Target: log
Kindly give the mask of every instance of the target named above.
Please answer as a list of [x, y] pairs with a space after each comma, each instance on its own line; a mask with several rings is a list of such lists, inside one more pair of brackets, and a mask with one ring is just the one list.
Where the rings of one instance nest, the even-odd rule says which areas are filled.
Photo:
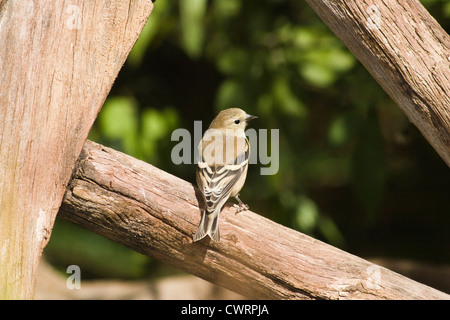
[[363, 0], [348, 1], [344, 0], [305, 0], [317, 14], [360, 61], [376, 80], [404, 112], [412, 123], [416, 126], [445, 162], [450, 166], [450, 37], [420, 3], [416, 0], [387, 0], [383, 1]]
[[93, 1], [83, 0], [61, 1], [14, 1], [2, 0], [0, 7], [0, 138], [0, 299], [29, 299], [33, 297], [35, 277], [42, 250], [48, 241], [54, 221], [74, 167], [92, 125], [118, 73], [147, 20], [153, 5], [149, 0], [109, 0]]
[[[424, 285], [384, 268], [269, 220], [251, 211], [244, 211], [237, 214], [231, 205], [227, 205], [222, 211], [220, 219], [221, 241], [217, 243], [207, 238], [194, 243], [192, 239], [201, 218], [201, 198], [196, 188], [192, 184], [163, 171], [151, 165], [109, 148], [87, 140], [80, 156], [60, 209], [59, 216], [81, 226], [156, 259], [248, 297], [263, 299], [450, 299], [449, 295]], [[247, 199], [247, 203], [251, 204], [251, 199]]]

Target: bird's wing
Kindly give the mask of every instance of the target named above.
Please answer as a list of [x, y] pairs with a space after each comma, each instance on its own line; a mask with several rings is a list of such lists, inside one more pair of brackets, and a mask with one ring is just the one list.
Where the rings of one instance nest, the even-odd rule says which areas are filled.
[[204, 157], [200, 156], [197, 168], [197, 182], [206, 203], [206, 212], [213, 212], [219, 204], [221, 206], [226, 202], [229, 197], [233, 187], [245, 171], [249, 160], [249, 147], [248, 142], [245, 138], [245, 147], [239, 155], [233, 159], [232, 163], [222, 165], [212, 164], [208, 164]]

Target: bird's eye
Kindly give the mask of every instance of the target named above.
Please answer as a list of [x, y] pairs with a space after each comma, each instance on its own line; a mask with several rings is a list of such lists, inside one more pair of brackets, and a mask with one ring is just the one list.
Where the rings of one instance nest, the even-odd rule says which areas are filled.
[[240, 120], [238, 119], [234, 121], [235, 124], [239, 124], [240, 122]]

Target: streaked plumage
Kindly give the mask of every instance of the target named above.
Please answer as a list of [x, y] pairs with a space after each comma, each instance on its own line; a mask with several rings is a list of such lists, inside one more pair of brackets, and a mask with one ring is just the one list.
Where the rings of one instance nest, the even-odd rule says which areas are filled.
[[198, 147], [199, 155], [196, 178], [198, 186], [202, 194], [205, 205], [205, 209], [197, 232], [194, 236], [194, 241], [198, 241], [208, 235], [215, 241], [220, 241], [218, 225], [220, 211], [230, 196], [235, 197], [239, 201], [238, 210], [239, 211], [249, 208], [239, 199], [238, 194], [242, 188], [245, 182], [250, 154], [250, 147], [244, 131], [247, 122], [257, 117], [246, 114], [243, 110], [236, 108], [232, 108], [221, 111], [213, 121], [204, 135]]

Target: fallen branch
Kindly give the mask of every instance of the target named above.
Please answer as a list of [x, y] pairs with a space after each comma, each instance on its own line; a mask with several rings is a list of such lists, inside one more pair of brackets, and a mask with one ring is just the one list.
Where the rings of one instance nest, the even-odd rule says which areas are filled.
[[450, 299], [449, 295], [412, 280], [269, 220], [248, 210], [235, 215], [235, 209], [229, 206], [222, 211], [220, 225], [222, 237], [219, 244], [206, 239], [193, 244], [192, 237], [200, 220], [199, 195], [193, 185], [141, 161], [106, 147], [87, 141], [79, 159], [59, 213], [61, 217], [163, 262], [251, 298], [282, 299]]

